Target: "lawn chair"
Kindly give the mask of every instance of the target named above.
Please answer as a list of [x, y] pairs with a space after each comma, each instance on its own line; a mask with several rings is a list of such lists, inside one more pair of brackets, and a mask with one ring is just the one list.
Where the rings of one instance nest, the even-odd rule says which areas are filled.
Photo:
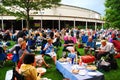
[[1, 46], [0, 49], [0, 67], [4, 67], [3, 66], [7, 57], [7, 55], [6, 55], [4, 50]]

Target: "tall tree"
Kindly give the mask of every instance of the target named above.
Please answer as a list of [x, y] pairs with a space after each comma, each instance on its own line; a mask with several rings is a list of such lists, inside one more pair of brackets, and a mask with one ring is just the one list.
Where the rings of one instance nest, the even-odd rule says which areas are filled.
[[107, 26], [111, 27], [120, 28], [120, 0], [106, 0], [105, 4], [106, 8], [106, 22]]
[[40, 10], [42, 10], [46, 8], [49, 8], [59, 5], [59, 3], [62, 1], [60, 0], [2, 0], [2, 4], [1, 5], [5, 7], [7, 14], [14, 16], [20, 19], [23, 18], [21, 19], [26, 19], [26, 23], [27, 25], [25, 26], [29, 28], [30, 15], [30, 11], [33, 10], [37, 10], [35, 11]]

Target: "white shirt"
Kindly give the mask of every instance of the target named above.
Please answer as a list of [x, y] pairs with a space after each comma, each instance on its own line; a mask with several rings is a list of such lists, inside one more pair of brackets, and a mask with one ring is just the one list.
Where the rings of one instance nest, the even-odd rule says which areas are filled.
[[106, 52], [110, 52], [112, 50], [113, 46], [113, 44], [108, 42], [107, 42], [105, 46], [100, 45], [102, 46], [100, 46], [101, 50], [105, 50]]

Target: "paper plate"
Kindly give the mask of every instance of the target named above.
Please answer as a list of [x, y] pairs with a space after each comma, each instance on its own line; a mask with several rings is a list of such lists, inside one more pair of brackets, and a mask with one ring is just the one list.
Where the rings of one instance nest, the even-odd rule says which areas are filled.
[[68, 60], [65, 58], [60, 58], [59, 61], [62, 62], [66, 62]]
[[39, 79], [42, 80], [50, 80], [52, 79], [44, 78]]
[[74, 74], [78, 74], [79, 72], [79, 70], [75, 69], [73, 69], [72, 72]]
[[79, 66], [78, 69], [80, 70], [84, 70], [85, 68], [85, 66]]
[[88, 72], [88, 75], [92, 76], [96, 76], [97, 74], [97, 72]]
[[89, 65], [86, 67], [88, 71], [96, 71], [97, 67], [94, 65]]
[[83, 76], [86, 75], [87, 71], [85, 70], [80, 70], [79, 73], [79, 75]]
[[41, 67], [39, 68], [37, 68], [37, 72], [42, 74], [46, 72], [46, 69]]

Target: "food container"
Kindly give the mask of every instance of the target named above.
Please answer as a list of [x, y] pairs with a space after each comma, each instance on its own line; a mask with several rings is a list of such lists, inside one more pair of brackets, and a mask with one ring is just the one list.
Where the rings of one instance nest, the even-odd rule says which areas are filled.
[[41, 74], [42, 75], [44, 75], [46, 71], [46, 69], [41, 67], [39, 67], [38, 69], [37, 67], [37, 72]]

